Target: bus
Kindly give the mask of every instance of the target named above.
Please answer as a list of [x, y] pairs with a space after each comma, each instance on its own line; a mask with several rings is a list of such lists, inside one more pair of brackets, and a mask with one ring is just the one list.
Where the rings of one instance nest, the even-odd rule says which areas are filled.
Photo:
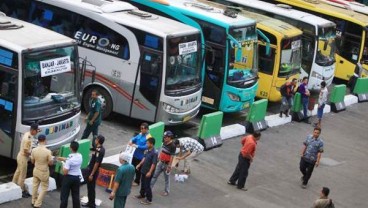
[[80, 130], [80, 96], [79, 92], [80, 84], [80, 74], [78, 58], [78, 49], [75, 41], [62, 35], [22, 21], [8, 17], [3, 14], [0, 17], [1, 27], [0, 44], [0, 155], [6, 157], [15, 159], [20, 148], [21, 140], [23, 135], [30, 130], [30, 125], [34, 123], [39, 124], [40, 134], [45, 134], [47, 137], [47, 147], [52, 150], [56, 150], [62, 145], [75, 139]]
[[363, 67], [365, 69], [362, 74], [367, 77], [368, 61], [368, 16], [354, 11], [328, 4], [324, 2], [297, 0], [278, 0], [277, 2], [290, 5], [296, 9], [316, 15], [336, 23], [336, 43], [337, 47], [336, 54], [336, 68], [335, 77], [341, 80], [347, 81], [353, 75], [357, 62], [361, 60], [364, 62]]
[[302, 68], [300, 78], [309, 77], [308, 88], [313, 94], [318, 92], [320, 89], [320, 82], [325, 81], [328, 87], [332, 82], [334, 77], [335, 67], [335, 54], [336, 48], [335, 37], [336, 25], [332, 22], [314, 15], [296, 10], [284, 5], [276, 5], [257, 0], [226, 0], [231, 5], [241, 7], [248, 11], [259, 13], [288, 23], [298, 28], [303, 31], [302, 40]]
[[226, 113], [233, 112], [238, 112], [247, 108], [253, 103], [258, 86], [258, 78], [257, 74], [258, 64], [257, 39], [257, 31], [255, 25], [255, 21], [246, 17], [195, 1], [179, 0], [157, 0], [153, 1], [131, 0], [130, 3], [143, 10], [174, 19], [197, 28], [202, 32], [203, 43], [205, 48], [205, 58], [202, 81], [203, 83], [202, 106], [211, 109], [222, 111]]
[[368, 6], [365, 5], [361, 3], [355, 1], [347, 0], [320, 0], [323, 2], [327, 4], [332, 5], [334, 6], [343, 8], [367, 15], [368, 13]]
[[271, 50], [269, 54], [266, 53], [266, 44], [259, 36], [258, 46], [259, 68], [258, 74], [259, 78], [259, 86], [257, 92], [257, 97], [267, 99], [273, 102], [277, 102], [281, 100], [280, 88], [286, 81], [290, 81], [295, 78], [298, 79], [300, 74], [301, 66], [301, 59], [302, 55], [301, 50], [301, 41], [302, 31], [295, 27], [285, 22], [263, 15], [247, 11], [237, 7], [225, 6], [227, 2], [221, 2], [221, 4], [205, 0], [198, 0], [201, 2], [219, 7], [223, 9], [233, 9], [237, 11], [241, 14], [256, 20], [257, 24], [256, 25], [257, 29], [267, 36], [270, 41]]
[[58, 32], [78, 41], [80, 56], [88, 61], [83, 88], [82, 101], [84, 108], [88, 113], [90, 93], [97, 88], [101, 96], [104, 105], [103, 118], [107, 117], [112, 112], [117, 112], [126, 116], [151, 122], [163, 121], [166, 125], [173, 125], [185, 122], [196, 116], [200, 109], [202, 88], [201, 81], [202, 54], [200, 34], [197, 29], [172, 20], [139, 10], [134, 6], [128, 3], [111, 0], [84, 0], [80, 1], [70, 0], [31, 0], [25, 2], [21, 0], [0, 0], [2, 7], [12, 5], [8, 10], [8, 15], [15, 14], [19, 18]]

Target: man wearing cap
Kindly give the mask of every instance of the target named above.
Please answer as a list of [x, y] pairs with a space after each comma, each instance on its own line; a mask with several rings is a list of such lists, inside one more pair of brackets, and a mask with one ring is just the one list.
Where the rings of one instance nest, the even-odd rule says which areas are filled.
[[135, 169], [133, 165], [129, 164], [130, 155], [124, 152], [120, 154], [119, 159], [121, 166], [117, 169], [113, 188], [109, 198], [111, 200], [115, 199], [114, 200], [114, 208], [124, 208], [126, 203], [127, 196], [130, 194], [133, 181], [135, 173]]
[[30, 196], [30, 195], [25, 189], [24, 183], [27, 173], [27, 171], [28, 159], [31, 154], [31, 148], [34, 137], [38, 132], [39, 131], [38, 126], [37, 124], [32, 124], [29, 132], [27, 132], [23, 135], [20, 147], [20, 150], [17, 156], [17, 168], [14, 174], [12, 181], [16, 184], [20, 186], [23, 192], [21, 197], [26, 198]]
[[[46, 136], [44, 135], [39, 135], [38, 138], [38, 146], [32, 150], [31, 157], [31, 161], [34, 165], [33, 174], [33, 178], [32, 199], [32, 203], [33, 207], [41, 207], [43, 200], [44, 197], [48, 189], [49, 183], [49, 166], [53, 164], [52, 155], [50, 150], [46, 148]], [[41, 191], [39, 194], [38, 191], [39, 187], [41, 184]]]
[[158, 157], [159, 161], [155, 170], [151, 183], [152, 190], [154, 186], [157, 180], [157, 179], [162, 172], [164, 172], [165, 184], [165, 190], [162, 194], [163, 196], [167, 196], [169, 194], [170, 190], [170, 181], [169, 179], [171, 170], [171, 166], [173, 158], [173, 155], [175, 155], [176, 147], [174, 144], [173, 140], [174, 134], [170, 131], [165, 131], [163, 137], [163, 142], [161, 150]]

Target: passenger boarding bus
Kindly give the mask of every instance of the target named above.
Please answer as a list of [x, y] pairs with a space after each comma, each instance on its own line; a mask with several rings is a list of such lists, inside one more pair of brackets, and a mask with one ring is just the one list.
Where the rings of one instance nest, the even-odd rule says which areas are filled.
[[324, 2], [297, 0], [279, 0], [276, 2], [290, 5], [296, 9], [320, 16], [337, 24], [336, 35], [336, 43], [337, 47], [336, 54], [336, 70], [335, 77], [344, 80], [348, 80], [353, 75], [355, 67], [358, 61], [363, 60], [365, 64], [363, 66], [366, 70], [363, 71], [363, 76], [367, 76], [368, 72], [368, 16], [357, 12], [328, 4]]
[[254, 20], [235, 14], [226, 12], [220, 8], [212, 7], [194, 0], [162, 0], [150, 1], [134, 0], [129, 2], [143, 10], [147, 11], [178, 20], [186, 24], [196, 27], [201, 30], [203, 36], [206, 49], [203, 83], [202, 106], [212, 109], [220, 110], [224, 112], [237, 112], [249, 107], [254, 100], [258, 85], [257, 68], [258, 70], [257, 41], [257, 33]]
[[335, 67], [335, 53], [336, 49], [335, 38], [336, 25], [332, 22], [314, 15], [296, 10], [284, 5], [276, 5], [257, 0], [226, 0], [234, 6], [238, 6], [250, 11], [266, 15], [272, 18], [279, 19], [299, 28], [299, 29], [303, 31], [302, 42], [302, 69], [300, 77], [301, 79], [305, 76], [309, 77], [308, 89], [313, 93], [318, 92], [320, 88], [320, 83], [324, 80], [328, 87], [332, 82], [334, 77]]
[[3, 14], [0, 17], [1, 26], [0, 31], [0, 104], [0, 155], [15, 159], [18, 153], [23, 135], [30, 130], [30, 124], [39, 123], [40, 133], [47, 135], [47, 147], [53, 150], [74, 139], [80, 130], [80, 104], [79, 83], [80, 83], [77, 45], [75, 41], [62, 35], [22, 21], [8, 17]]
[[253, 19], [257, 21], [256, 28], [264, 33], [270, 41], [271, 50], [269, 54], [266, 53], [266, 44], [259, 36], [258, 45], [259, 69], [258, 73], [259, 79], [259, 86], [257, 92], [257, 97], [267, 99], [272, 102], [276, 102], [281, 100], [280, 88], [286, 81], [290, 81], [294, 78], [299, 78], [301, 67], [301, 41], [302, 31], [295, 27], [285, 22], [263, 15], [247, 11], [239, 7], [226, 6], [227, 2], [221, 0], [221, 4], [205, 0], [199, 0], [199, 1], [225, 9], [233, 9]]
[[15, 14], [19, 18], [64, 34], [77, 40], [79, 47], [80, 56], [88, 61], [83, 90], [83, 106], [88, 111], [89, 98], [92, 90], [96, 89], [100, 92], [104, 105], [103, 117], [105, 118], [113, 111], [131, 117], [151, 122], [162, 121], [169, 125], [179, 124], [189, 120], [197, 115], [201, 102], [200, 98], [202, 89], [200, 76], [202, 57], [200, 34], [198, 30], [194, 28], [175, 21], [142, 11], [128, 3], [110, 0], [30, 0], [25, 3], [21, 0], [0, 0], [2, 8], [11, 4], [15, 7], [9, 9], [8, 15]]

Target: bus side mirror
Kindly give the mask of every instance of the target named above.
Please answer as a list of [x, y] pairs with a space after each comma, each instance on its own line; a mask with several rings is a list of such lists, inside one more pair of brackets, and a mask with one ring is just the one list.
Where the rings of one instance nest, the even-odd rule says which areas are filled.
[[324, 42], [323, 50], [326, 51], [328, 45], [328, 41], [326, 39]]

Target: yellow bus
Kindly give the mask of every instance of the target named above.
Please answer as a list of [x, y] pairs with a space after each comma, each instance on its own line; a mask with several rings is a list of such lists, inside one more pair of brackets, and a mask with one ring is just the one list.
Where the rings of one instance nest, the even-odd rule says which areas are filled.
[[211, 6], [222, 7], [222, 9], [227, 10], [231, 9], [243, 15], [255, 20], [257, 23], [256, 27], [264, 34], [265, 34], [270, 41], [270, 45], [271, 49], [269, 54], [266, 53], [266, 44], [260, 37], [258, 40], [259, 69], [258, 73], [259, 79], [259, 86], [257, 92], [257, 97], [268, 99], [269, 101], [276, 102], [281, 100], [280, 88], [285, 82], [294, 78], [299, 78], [301, 66], [301, 56], [302, 52], [301, 45], [302, 31], [295, 27], [287, 23], [267, 16], [244, 10], [239, 7], [226, 6], [227, 1], [217, 0], [218, 3], [211, 2], [206, 0], [199, 0], [202, 2]]
[[[336, 6], [331, 5], [325, 2], [316, 0], [276, 0], [278, 3], [287, 4], [296, 8], [296, 9], [311, 13], [329, 20], [335, 22], [337, 26], [336, 31], [336, 39], [337, 49], [335, 57], [336, 59], [336, 64], [335, 77], [344, 80], [348, 80], [353, 75], [356, 64], [360, 60], [364, 60], [363, 68], [368, 69], [368, 16], [357, 12]], [[368, 71], [364, 70], [363, 75], [365, 77]], [[272, 0], [264, 0], [270, 2], [275, 2]]]

